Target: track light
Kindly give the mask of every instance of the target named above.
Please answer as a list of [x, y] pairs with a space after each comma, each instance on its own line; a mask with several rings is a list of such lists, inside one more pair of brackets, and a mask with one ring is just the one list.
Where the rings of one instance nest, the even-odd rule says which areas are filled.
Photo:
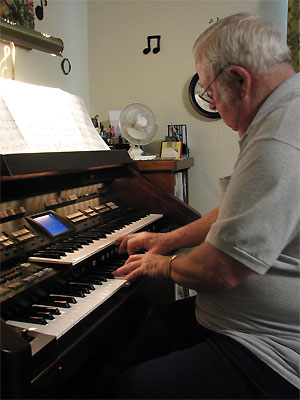
[[30, 49], [34, 49], [38, 50], [54, 55], [58, 56], [62, 56], [62, 52], [64, 47], [64, 44], [62, 40], [54, 37], [47, 34], [41, 33], [30, 28], [24, 27], [11, 22], [5, 20], [1, 18], [0, 21], [0, 40], [8, 41], [13, 42], [17, 45], [25, 47]]

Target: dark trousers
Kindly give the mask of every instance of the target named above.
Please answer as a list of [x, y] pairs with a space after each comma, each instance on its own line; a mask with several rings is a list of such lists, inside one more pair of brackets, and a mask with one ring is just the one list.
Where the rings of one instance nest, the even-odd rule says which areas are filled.
[[261, 398], [278, 399], [299, 399], [299, 392], [297, 388], [289, 383], [242, 345], [232, 339], [201, 327], [195, 319], [195, 298], [187, 298], [159, 308], [150, 313], [141, 330], [132, 344], [119, 359], [116, 365], [118, 372], [125, 371], [115, 381], [112, 386], [114, 398], [167, 399], [257, 399]]

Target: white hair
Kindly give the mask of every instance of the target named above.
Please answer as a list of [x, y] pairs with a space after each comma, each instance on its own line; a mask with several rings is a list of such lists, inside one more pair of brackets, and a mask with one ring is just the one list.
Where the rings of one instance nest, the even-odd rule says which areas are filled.
[[213, 24], [199, 36], [194, 45], [193, 50], [196, 60], [199, 58], [205, 65], [206, 70], [215, 74], [228, 65], [240, 65], [256, 73], [261, 74], [271, 73], [274, 67], [280, 63], [290, 61], [290, 51], [276, 26], [258, 16], [245, 13], [240, 13], [225, 18]]

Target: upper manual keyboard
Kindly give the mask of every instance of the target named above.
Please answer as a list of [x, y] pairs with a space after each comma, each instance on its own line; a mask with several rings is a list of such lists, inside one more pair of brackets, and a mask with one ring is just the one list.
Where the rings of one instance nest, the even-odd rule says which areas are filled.
[[74, 266], [79, 263], [96, 254], [100, 251], [108, 247], [115, 242], [118, 237], [133, 233], [143, 229], [164, 216], [161, 214], [149, 214], [140, 217], [132, 222], [116, 221], [102, 224], [94, 227], [84, 232], [78, 233], [73, 236], [50, 245], [34, 253], [29, 259], [30, 261], [42, 263], [61, 264]]

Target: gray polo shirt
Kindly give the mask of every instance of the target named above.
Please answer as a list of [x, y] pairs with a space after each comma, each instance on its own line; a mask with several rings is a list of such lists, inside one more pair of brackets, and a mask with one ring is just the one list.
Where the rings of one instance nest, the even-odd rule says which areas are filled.
[[278, 87], [266, 100], [240, 141], [240, 152], [231, 177], [221, 179], [221, 200], [218, 218], [207, 235], [206, 241], [245, 265], [254, 272], [236, 288], [215, 293], [203, 291], [198, 292], [196, 303], [196, 316], [199, 323], [208, 328], [232, 337], [250, 350], [289, 382], [299, 388], [299, 294], [300, 290], [299, 275], [299, 209], [300, 205], [299, 196], [299, 146], [300, 74], [296, 74]]

